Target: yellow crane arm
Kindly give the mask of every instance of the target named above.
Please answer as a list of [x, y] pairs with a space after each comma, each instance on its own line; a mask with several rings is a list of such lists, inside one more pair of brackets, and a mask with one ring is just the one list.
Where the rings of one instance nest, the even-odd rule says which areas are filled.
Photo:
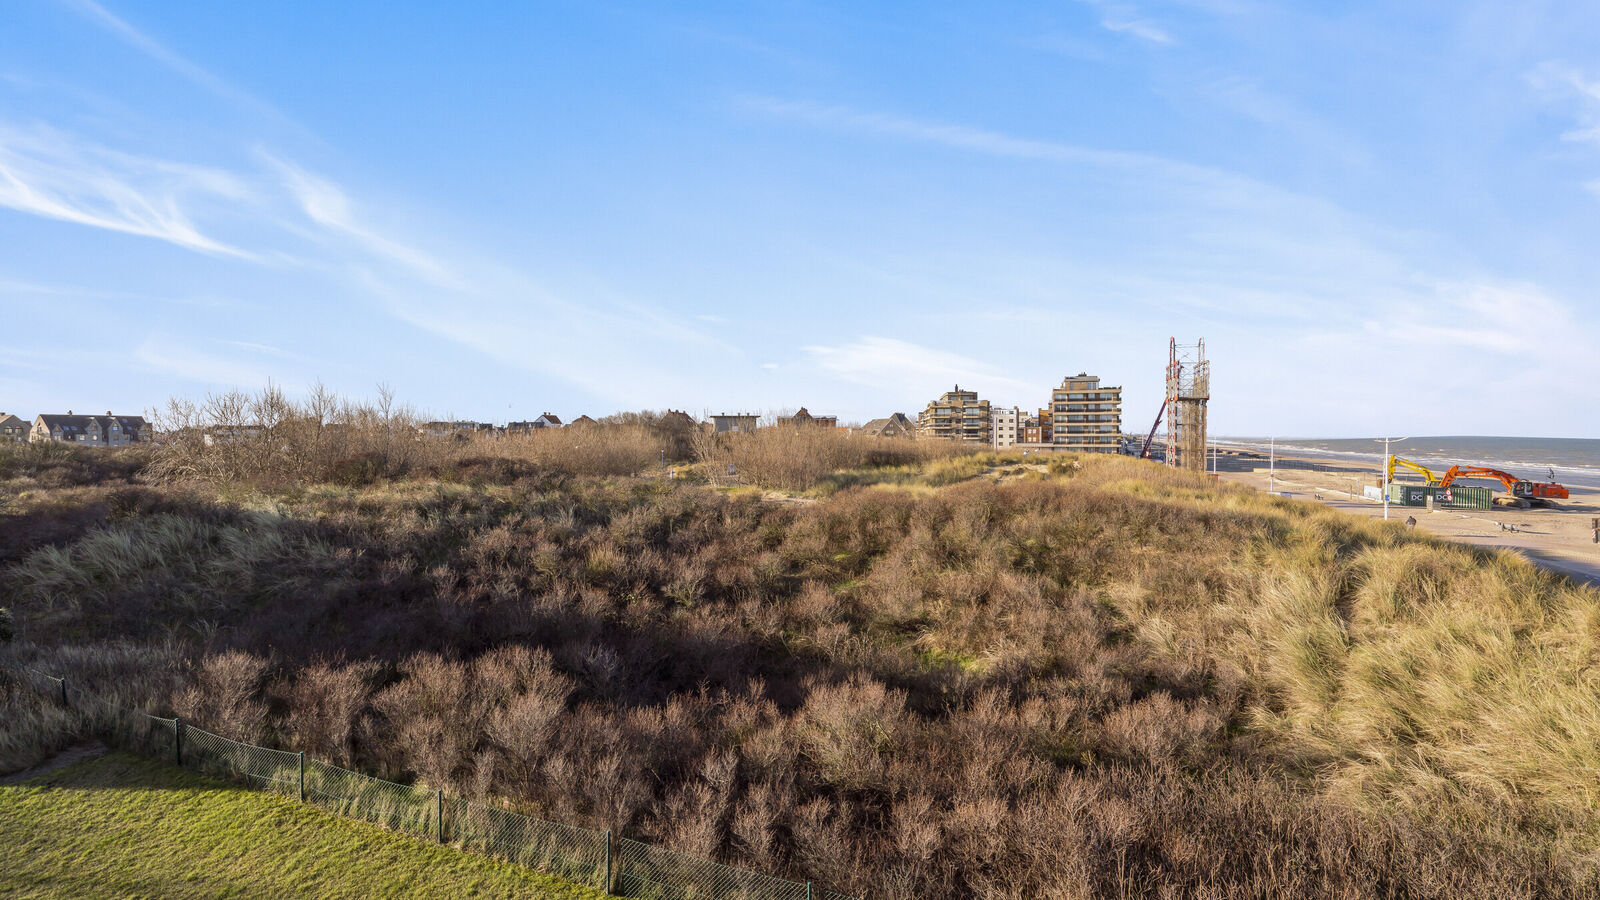
[[1415, 462], [1392, 455], [1390, 455], [1387, 470], [1387, 481], [1394, 481], [1395, 470], [1397, 466], [1411, 470], [1423, 476], [1429, 485], [1437, 485], [1440, 479], [1429, 469]]

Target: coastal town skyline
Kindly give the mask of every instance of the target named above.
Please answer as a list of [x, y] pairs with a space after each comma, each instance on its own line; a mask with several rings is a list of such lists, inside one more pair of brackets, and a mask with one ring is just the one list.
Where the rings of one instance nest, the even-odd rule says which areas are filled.
[[[322, 17], [289, 6], [248, 12], [85, 0], [22, 0], [0, 42], [0, 292], [11, 348], [0, 360], [3, 405], [140, 411], [167, 398], [276, 383], [295, 393], [319, 382], [356, 397], [385, 382], [418, 408], [482, 419], [629, 409], [782, 410], [808, 403], [857, 422], [905, 410], [955, 383], [1024, 409], [1064, 375], [1087, 370], [1124, 387], [1125, 427], [1138, 432], [1157, 413], [1167, 338], [1205, 335], [1218, 360], [1213, 433], [1339, 436], [1392, 432], [1600, 437], [1586, 352], [1600, 331], [1589, 287], [1600, 280], [1596, 184], [1600, 184], [1600, 61], [1588, 44], [1600, 11], [1487, 3], [1287, 10], [1250, 2], [1018, 5], [910, 16], [886, 6], [658, 10], [580, 5], [420, 12], [357, 4]], [[1334, 390], [1334, 409], [1309, 400]]]

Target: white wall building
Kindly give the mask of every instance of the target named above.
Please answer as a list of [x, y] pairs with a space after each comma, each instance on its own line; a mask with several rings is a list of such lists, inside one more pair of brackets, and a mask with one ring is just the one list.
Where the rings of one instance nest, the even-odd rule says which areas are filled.
[[995, 407], [991, 412], [993, 446], [998, 449], [1013, 447], [1018, 442], [1020, 429], [1024, 417], [1022, 411], [1019, 407], [1003, 408]]

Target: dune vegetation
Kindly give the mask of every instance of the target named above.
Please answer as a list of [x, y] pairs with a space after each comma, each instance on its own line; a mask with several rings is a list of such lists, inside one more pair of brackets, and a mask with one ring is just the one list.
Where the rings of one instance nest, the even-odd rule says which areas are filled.
[[[24, 448], [1, 451], [0, 570], [15, 620], [6, 657], [231, 735], [577, 824], [872, 898], [1283, 896], [1532, 897], [1599, 896], [1600, 595], [1526, 563], [1120, 457], [1019, 458], [925, 442], [777, 432], [707, 439], [643, 417], [522, 440], [443, 442], [382, 453], [386, 425], [343, 433], [350, 454], [293, 472], [225, 459], [284, 447], [167, 447], [121, 457]], [[21, 767], [81, 737], [91, 724], [9, 685], [0, 713], [28, 726], [0, 732], [0, 769]], [[631, 462], [592, 463], [609, 430], [642, 449]]]

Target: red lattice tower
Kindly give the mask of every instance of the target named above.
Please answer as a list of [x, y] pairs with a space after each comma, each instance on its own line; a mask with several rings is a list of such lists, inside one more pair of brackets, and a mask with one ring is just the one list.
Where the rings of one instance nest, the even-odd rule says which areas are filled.
[[1166, 404], [1167, 420], [1166, 461], [1168, 465], [1200, 472], [1205, 470], [1207, 402], [1209, 398], [1209, 362], [1206, 358], [1203, 338], [1194, 345], [1179, 345], [1173, 337], [1169, 343], [1169, 362], [1166, 369]]

